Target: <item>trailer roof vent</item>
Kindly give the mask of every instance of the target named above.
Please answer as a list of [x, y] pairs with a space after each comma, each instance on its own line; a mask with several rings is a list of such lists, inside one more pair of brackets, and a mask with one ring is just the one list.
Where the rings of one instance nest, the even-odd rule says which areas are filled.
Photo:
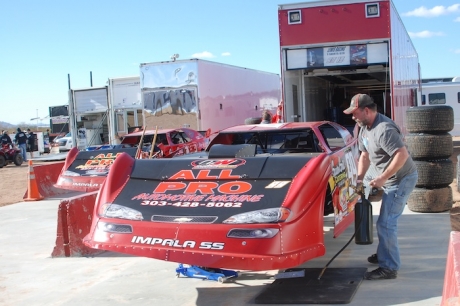
[[301, 11], [299, 10], [291, 10], [293, 11], [288, 11], [288, 24], [300, 24], [301, 22]]
[[366, 18], [371, 18], [378, 17], [380, 16], [379, 3], [369, 3], [365, 4], [366, 9], [365, 14], [366, 12]]

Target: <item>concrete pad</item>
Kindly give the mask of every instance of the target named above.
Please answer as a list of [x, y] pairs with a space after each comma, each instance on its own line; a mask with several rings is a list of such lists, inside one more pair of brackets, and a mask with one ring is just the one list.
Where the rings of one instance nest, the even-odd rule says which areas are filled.
[[68, 153], [69, 152], [63, 152], [59, 153], [53, 153], [45, 154], [32, 158], [28, 158], [31, 160], [35, 162], [43, 162], [60, 161], [65, 160]]
[[[108, 252], [92, 257], [51, 258], [51, 254], [56, 240], [57, 212], [60, 200], [44, 200], [37, 202], [23, 202], [0, 208], [0, 305], [187, 305], [252, 305], [256, 296], [263, 290], [265, 285], [274, 281], [273, 276], [279, 271], [241, 271], [239, 277], [228, 283], [222, 283], [175, 276], [175, 263]], [[350, 305], [371, 305], [375, 306], [400, 305], [440, 305], [441, 299], [450, 231], [449, 213], [429, 214], [412, 213], [407, 207], [399, 223], [399, 241], [401, 250], [402, 266], [397, 279], [380, 281], [363, 281]], [[377, 268], [367, 262], [367, 257], [375, 252], [377, 245], [376, 233], [374, 228], [374, 245], [356, 245], [353, 241], [328, 267], [360, 267]], [[351, 238], [354, 228], [348, 228], [340, 238], [332, 239], [332, 230], [325, 233], [327, 252], [325, 256], [305, 263], [301, 267], [323, 268], [326, 264]], [[374, 203], [374, 215], [378, 210], [378, 203]], [[326, 227], [334, 220], [328, 216]]]

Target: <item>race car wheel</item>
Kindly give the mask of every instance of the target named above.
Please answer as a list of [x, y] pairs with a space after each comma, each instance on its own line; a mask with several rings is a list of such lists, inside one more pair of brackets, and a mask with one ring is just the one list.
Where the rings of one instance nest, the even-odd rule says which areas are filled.
[[22, 165], [23, 161], [23, 158], [21, 154], [18, 153], [14, 155], [13, 160], [14, 164], [17, 166], [18, 166]]
[[411, 133], [444, 133], [448, 132], [452, 130], [454, 126], [454, 112], [452, 107], [445, 105], [438, 105], [434, 106], [425, 106], [411, 107], [406, 111], [407, 125], [407, 130]]
[[224, 278], [222, 277], [218, 277], [217, 281], [220, 283], [224, 283]]
[[453, 180], [454, 176], [454, 165], [450, 159], [442, 159], [444, 160], [428, 161], [414, 161], [416, 165], [418, 173], [417, 187], [438, 187], [447, 186], [451, 184]]
[[420, 160], [440, 159], [449, 158], [453, 153], [453, 143], [452, 136], [448, 133], [436, 134], [426, 134], [422, 133], [418, 134], [411, 133], [407, 134], [405, 138], [409, 153], [413, 159]]
[[260, 124], [262, 120], [262, 118], [260, 117], [251, 117], [253, 118], [249, 118], [245, 119], [245, 125], [258, 124]]
[[451, 186], [440, 188], [415, 188], [410, 195], [407, 204], [408, 208], [413, 212], [430, 213], [442, 212], [447, 211], [451, 209], [453, 204], [453, 196]]
[[6, 164], [6, 160], [4, 156], [2, 155], [0, 155], [0, 168], [3, 168]]

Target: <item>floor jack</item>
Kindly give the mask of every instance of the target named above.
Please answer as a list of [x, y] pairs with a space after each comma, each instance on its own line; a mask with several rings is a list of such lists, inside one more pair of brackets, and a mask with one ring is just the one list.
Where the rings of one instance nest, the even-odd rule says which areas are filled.
[[220, 283], [226, 282], [225, 281], [230, 278], [234, 278], [238, 277], [238, 273], [236, 271], [220, 269], [216, 268], [210, 268], [195, 266], [190, 266], [182, 264], [179, 264], [178, 268], [176, 268], [176, 277], [179, 277], [181, 274], [187, 277], [198, 278], [206, 280], [212, 280], [217, 281]]

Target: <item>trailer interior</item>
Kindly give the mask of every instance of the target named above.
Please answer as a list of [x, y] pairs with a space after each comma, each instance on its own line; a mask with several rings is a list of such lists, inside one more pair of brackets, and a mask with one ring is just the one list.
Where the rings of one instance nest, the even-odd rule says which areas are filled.
[[378, 111], [391, 117], [390, 81], [389, 66], [384, 64], [357, 67], [353, 66], [350, 70], [348, 67], [330, 68], [289, 70], [285, 71], [285, 84], [286, 100], [292, 99], [293, 110], [287, 109], [288, 115], [288, 121], [308, 121], [327, 120], [339, 123], [345, 126], [354, 125], [351, 116], [343, 114], [343, 110], [347, 108], [353, 95], [360, 93], [364, 93], [370, 95], [374, 100], [378, 107]]

